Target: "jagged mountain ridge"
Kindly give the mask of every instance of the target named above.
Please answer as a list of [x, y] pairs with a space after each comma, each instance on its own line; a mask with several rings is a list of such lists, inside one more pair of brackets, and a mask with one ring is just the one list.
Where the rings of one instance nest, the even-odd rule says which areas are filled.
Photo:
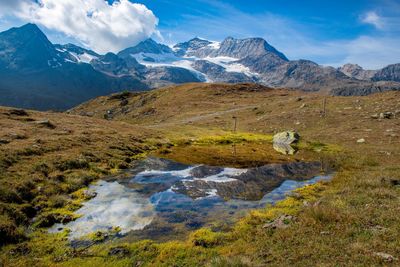
[[[285, 87], [299, 89], [306, 91], [318, 91], [335, 94], [351, 95], [366, 92], [371, 93], [383, 90], [400, 89], [400, 84], [386, 81], [397, 81], [393, 79], [379, 79], [373, 77], [378, 71], [363, 70], [360, 66], [349, 64], [337, 69], [332, 67], [321, 66], [314, 62], [306, 60], [300, 60], [290, 61], [283, 53], [279, 51], [262, 38], [235, 39], [230, 36], [221, 42], [210, 41], [196, 37], [186, 42], [180, 43], [170, 47], [160, 44], [150, 39], [142, 42], [137, 46], [123, 50], [118, 55], [126, 60], [134, 58], [140, 64], [152, 69], [162, 67], [166, 71], [172, 68], [186, 69], [195, 75], [193, 81], [222, 82], [230, 83], [245, 82], [253, 82], [273, 87]], [[180, 83], [176, 81], [165, 80], [165, 84], [172, 83]], [[376, 81], [383, 81], [377, 85]], [[383, 77], [394, 77], [387, 75]], [[146, 80], [151, 81], [153, 77]]]
[[356, 65], [346, 65], [341, 68], [323, 67], [311, 61], [303, 60], [290, 61], [286, 56], [261, 38], [236, 39], [229, 37], [221, 42], [217, 42], [196, 38], [170, 47], [156, 42], [150, 38], [133, 47], [128, 48], [116, 54], [99, 55], [93, 51], [71, 44], [63, 45], [53, 45], [36, 25], [28, 24], [18, 28], [13, 28], [0, 34], [0, 92], [3, 96], [0, 100], [0, 105], [8, 105], [39, 109], [66, 109], [97, 96], [124, 90], [145, 90], [167, 85], [191, 82], [222, 82], [229, 83], [252, 82], [272, 87], [282, 87], [344, 95], [364, 94], [387, 90], [400, 90], [399, 77], [399, 67], [394, 65], [379, 71], [366, 71]]
[[[59, 46], [53, 45], [36, 25], [28, 24], [19, 28], [13, 28], [0, 34], [0, 105], [4, 105], [43, 110], [48, 109], [63, 110], [100, 95], [116, 92], [129, 88], [142, 90], [148, 88], [145, 84], [131, 76], [120, 78], [115, 78], [97, 71], [89, 64], [80, 64], [79, 60], [73, 54]], [[77, 47], [68, 47], [76, 52]]]

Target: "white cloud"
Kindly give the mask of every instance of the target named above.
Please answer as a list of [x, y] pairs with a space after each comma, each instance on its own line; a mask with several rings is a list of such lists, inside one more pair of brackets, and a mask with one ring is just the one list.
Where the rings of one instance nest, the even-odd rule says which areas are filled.
[[3, 11], [8, 8], [11, 10], [20, 6], [22, 2], [28, 2], [24, 0], [12, 0], [14, 1], [6, 0], [0, 0], [1, 11]]
[[354, 62], [359, 63], [364, 67], [368, 69], [376, 69], [381, 68], [389, 64], [400, 63], [400, 38], [396, 37], [388, 36], [381, 36], [377, 37], [367, 36], [361, 36], [354, 40], [345, 43], [344, 48], [346, 52], [346, 57], [340, 62], [343, 63]]
[[125, 48], [136, 44], [154, 34], [158, 34], [157, 30], [158, 20], [151, 10], [141, 4], [132, 3], [128, 0], [123, 0], [117, 1], [110, 5], [104, 0], [42, 0], [38, 3], [27, 0], [17, 0], [14, 5], [8, 4], [13, 1], [0, 0], [0, 8], [6, 7], [10, 10], [11, 8], [14, 15], [26, 21], [33, 22], [55, 31], [61, 32], [79, 41], [84, 45], [101, 53], [110, 52], [117, 52]]
[[363, 16], [361, 20], [363, 23], [370, 24], [377, 28], [377, 29], [381, 29], [385, 26], [384, 25], [382, 18], [374, 11], [370, 11]]

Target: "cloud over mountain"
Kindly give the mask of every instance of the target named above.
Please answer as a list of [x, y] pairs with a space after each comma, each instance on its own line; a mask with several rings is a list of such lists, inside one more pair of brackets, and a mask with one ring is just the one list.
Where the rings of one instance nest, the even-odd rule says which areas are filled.
[[115, 52], [127, 47], [135, 44], [157, 33], [158, 18], [144, 5], [130, 2], [129, 0], [124, 0], [116, 1], [111, 5], [103, 0], [57, 0], [59, 1], [47, 0], [34, 1], [24, 0], [10, 1], [0, 0], [0, 5], [1, 9], [5, 10], [24, 20], [42, 25], [48, 28], [65, 34], [76, 39], [85, 45], [101, 53], [110, 51]]

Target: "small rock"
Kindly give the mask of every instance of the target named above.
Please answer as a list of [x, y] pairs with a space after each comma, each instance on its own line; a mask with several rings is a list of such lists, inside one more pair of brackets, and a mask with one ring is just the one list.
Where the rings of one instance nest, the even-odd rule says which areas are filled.
[[385, 151], [379, 151], [380, 154], [383, 154], [389, 156], [391, 155], [391, 152]]
[[83, 116], [92, 117], [94, 116], [94, 112], [80, 112], [79, 115]]
[[123, 99], [120, 103], [120, 106], [125, 106], [129, 104], [129, 101], [127, 99]]
[[306, 106], [306, 104], [304, 102], [300, 107], [300, 109], [307, 107]]
[[[17, 255], [22, 256], [20, 255], [25, 255], [29, 254], [31, 250], [28, 246], [27, 244], [24, 243], [16, 245], [16, 247], [10, 250], [9, 253], [14, 256]], [[1, 263], [0, 266], [2, 266]]]
[[379, 114], [375, 114], [371, 115], [371, 118], [375, 119], [379, 119], [380, 115], [379, 117]]
[[264, 225], [263, 228], [276, 229], [283, 229], [288, 228], [291, 221], [293, 221], [294, 217], [290, 215], [282, 215], [273, 221]]
[[391, 186], [400, 186], [400, 178], [382, 178], [382, 182], [386, 184], [389, 184]]
[[379, 116], [380, 119], [390, 119], [395, 115], [391, 112], [383, 112], [385, 113], [380, 113]]
[[364, 143], [367, 141], [363, 138], [359, 139], [358, 138], [357, 143]]
[[130, 253], [130, 252], [126, 247], [118, 246], [120, 247], [115, 247], [110, 249], [108, 253], [109, 257], [110, 256], [125, 257], [129, 255]]
[[36, 121], [35, 124], [46, 127], [50, 129], [55, 129], [56, 127], [55, 125], [48, 120], [43, 120], [41, 121]]
[[11, 142], [5, 139], [0, 139], [0, 144], [7, 144]]
[[25, 110], [21, 109], [13, 109], [9, 111], [10, 116], [11, 115], [22, 116], [29, 116], [29, 115]]
[[387, 262], [393, 262], [398, 260], [397, 258], [389, 254], [381, 252], [378, 252], [373, 254], [378, 257]]
[[86, 190], [82, 193], [84, 194], [84, 198], [87, 199], [91, 199], [97, 196], [97, 192], [96, 192], [92, 190]]
[[386, 228], [382, 226], [378, 225], [374, 225], [376, 226], [371, 226], [370, 229], [371, 231], [376, 232], [382, 232], [386, 230]]

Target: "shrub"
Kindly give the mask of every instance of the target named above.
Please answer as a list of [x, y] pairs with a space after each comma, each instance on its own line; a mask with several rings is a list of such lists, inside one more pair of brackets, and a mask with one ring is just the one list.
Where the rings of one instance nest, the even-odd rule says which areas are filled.
[[71, 159], [73, 160], [68, 160], [57, 163], [56, 164], [56, 168], [61, 171], [63, 171], [75, 169], [87, 169], [90, 167], [88, 162], [86, 160], [78, 159]]
[[220, 244], [221, 240], [221, 235], [212, 231], [211, 230], [207, 228], [203, 228], [198, 230], [191, 234], [189, 241], [195, 246], [200, 246], [206, 248], [212, 247], [217, 245]]
[[2, 246], [9, 243], [14, 243], [22, 240], [24, 237], [22, 230], [17, 227], [13, 220], [9, 218], [10, 217], [4, 215], [0, 215], [0, 246]]

